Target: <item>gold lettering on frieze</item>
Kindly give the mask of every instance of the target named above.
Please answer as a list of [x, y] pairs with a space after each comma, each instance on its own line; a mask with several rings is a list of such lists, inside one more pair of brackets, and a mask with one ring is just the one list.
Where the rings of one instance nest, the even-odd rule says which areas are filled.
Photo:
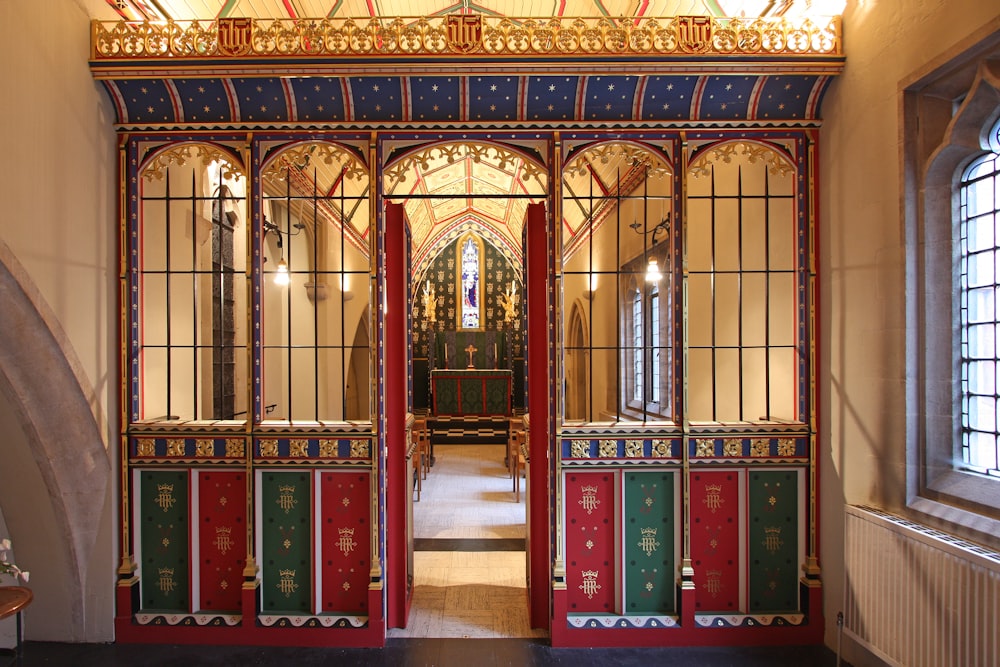
[[251, 18], [219, 18], [218, 23], [218, 48], [222, 55], [232, 57], [245, 55], [249, 53], [251, 48], [252, 22]]
[[196, 439], [196, 456], [201, 457], [211, 457], [214, 453], [214, 441], [210, 439]]
[[706, 53], [712, 45], [712, 19], [707, 16], [681, 16], [676, 18], [677, 22], [678, 39], [680, 50], [687, 53]]
[[167, 455], [174, 457], [181, 457], [185, 455], [185, 439], [178, 439], [172, 438], [167, 440]]
[[308, 457], [308, 440], [304, 439], [292, 439], [290, 442], [290, 451], [289, 453], [290, 457]]
[[480, 48], [482, 41], [482, 16], [477, 14], [469, 15], [447, 15], [446, 20], [447, 39], [450, 50], [464, 54], [472, 53]]

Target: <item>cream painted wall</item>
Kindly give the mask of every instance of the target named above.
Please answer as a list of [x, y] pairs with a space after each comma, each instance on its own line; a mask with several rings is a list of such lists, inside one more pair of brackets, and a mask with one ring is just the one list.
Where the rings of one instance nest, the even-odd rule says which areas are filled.
[[1000, 29], [1000, 6], [980, 0], [915, 0], [905, 3], [883, 0], [850, 0], [843, 16], [847, 63], [843, 75], [835, 79], [823, 105], [820, 168], [821, 195], [819, 239], [820, 319], [822, 347], [820, 359], [821, 479], [821, 566], [823, 570], [828, 645], [836, 646], [836, 614], [841, 608], [843, 593], [843, 504], [868, 503], [899, 511], [905, 504], [905, 327], [903, 227], [901, 213], [901, 81], [990, 26]]
[[[79, 385], [53, 387], [52, 417], [59, 418], [59, 393], [69, 390], [83, 395], [94, 416], [99, 451], [116, 442], [117, 423], [116, 268], [116, 154], [111, 106], [87, 69], [90, 16], [113, 18], [107, 4], [96, 0], [24, 2], [0, 1], [0, 79], [6, 95], [0, 107], [0, 131], [5, 159], [0, 164], [0, 192], [4, 213], [0, 221], [0, 249], [6, 265], [45, 319]], [[76, 495], [98, 519], [96, 530], [81, 537], [64, 534], [53, 513], [56, 501], [49, 495], [37, 457], [44, 454], [32, 448], [17, 411], [5, 400], [0, 415], [0, 503], [22, 567], [31, 570], [35, 600], [25, 616], [28, 640], [101, 641], [111, 640], [116, 547], [112, 525], [113, 476], [106, 476], [111, 463], [86, 457], [49, 463], [56, 467], [77, 466], [77, 488], [61, 487], [63, 501]], [[78, 564], [65, 562], [70, 541], [77, 551]], [[73, 590], [80, 591], [75, 601], [67, 600]], [[4, 304], [0, 321], [11, 314]]]

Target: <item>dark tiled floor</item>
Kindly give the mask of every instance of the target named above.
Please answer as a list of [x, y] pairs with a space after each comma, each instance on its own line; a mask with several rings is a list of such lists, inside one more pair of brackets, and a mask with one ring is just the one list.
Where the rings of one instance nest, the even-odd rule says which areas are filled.
[[[538, 640], [492, 639], [390, 639], [384, 649], [346, 649], [100, 644], [25, 643], [19, 664], [28, 667], [48, 666], [97, 667], [119, 666], [182, 667], [274, 665], [305, 667], [333, 665], [346, 667], [391, 666], [522, 667], [552, 665], [579, 667], [616, 666], [652, 667], [661, 665], [711, 667], [836, 667], [836, 656], [826, 647], [798, 647], [610, 649], [555, 649]], [[7, 656], [0, 655], [1, 666]]]

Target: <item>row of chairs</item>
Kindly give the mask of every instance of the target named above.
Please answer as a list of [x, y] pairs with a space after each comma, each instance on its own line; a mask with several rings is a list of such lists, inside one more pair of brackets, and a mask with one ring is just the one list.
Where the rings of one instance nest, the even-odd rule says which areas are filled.
[[411, 435], [414, 447], [411, 458], [414, 478], [414, 491], [416, 495], [416, 501], [420, 500], [422, 485], [422, 481], [426, 479], [430, 471], [431, 465], [430, 436], [426, 418], [416, 418], [412, 427]]
[[525, 452], [526, 448], [526, 434], [519, 420], [511, 420], [511, 425], [508, 436], [506, 461], [508, 468], [508, 472], [512, 479], [515, 501], [520, 503], [520, 481], [526, 470]]

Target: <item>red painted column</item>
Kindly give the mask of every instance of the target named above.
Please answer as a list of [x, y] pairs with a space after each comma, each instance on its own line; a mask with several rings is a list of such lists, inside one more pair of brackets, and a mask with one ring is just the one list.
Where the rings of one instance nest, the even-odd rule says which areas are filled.
[[526, 313], [528, 350], [527, 366], [528, 404], [531, 426], [529, 444], [529, 458], [527, 510], [529, 517], [528, 523], [529, 565], [528, 579], [531, 627], [549, 627], [549, 599], [551, 588], [551, 549], [549, 534], [551, 520], [549, 504], [550, 474], [549, 447], [551, 428], [549, 416], [551, 384], [549, 356], [552, 343], [549, 327], [550, 294], [549, 243], [544, 204], [529, 204], [525, 231]]
[[383, 268], [384, 291], [386, 307], [382, 314], [384, 325], [384, 371], [383, 382], [385, 417], [386, 459], [386, 550], [385, 557], [387, 596], [387, 627], [405, 627], [407, 606], [407, 558], [406, 528], [407, 506], [406, 481], [407, 467], [406, 457], [407, 367], [407, 301], [406, 294], [407, 252], [403, 205], [387, 203], [385, 221], [385, 264]]

